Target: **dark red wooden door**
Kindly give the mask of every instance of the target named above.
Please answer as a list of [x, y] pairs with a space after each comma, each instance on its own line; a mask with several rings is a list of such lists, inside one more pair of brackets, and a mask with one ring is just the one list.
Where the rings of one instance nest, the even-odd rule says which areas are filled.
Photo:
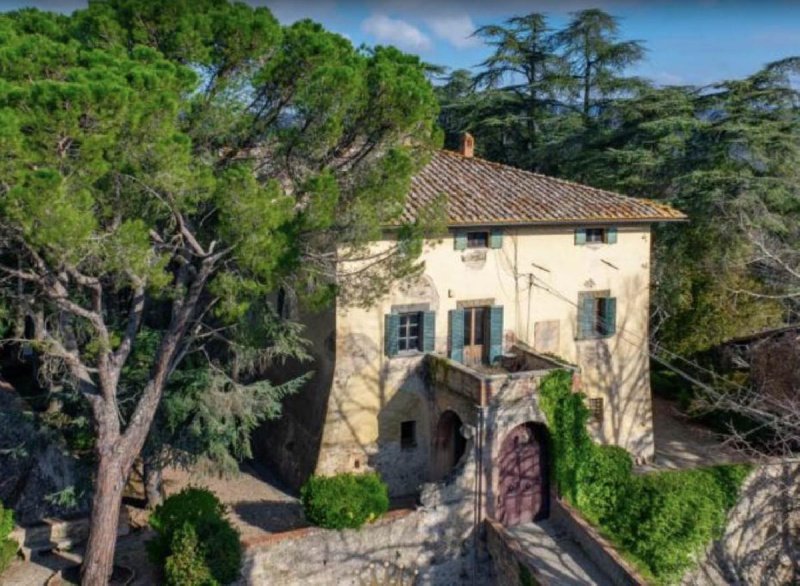
[[545, 480], [546, 468], [541, 438], [531, 425], [522, 425], [511, 431], [503, 441], [499, 457], [498, 468], [499, 485], [498, 490], [498, 518], [506, 527], [532, 521], [547, 515], [546, 484]]

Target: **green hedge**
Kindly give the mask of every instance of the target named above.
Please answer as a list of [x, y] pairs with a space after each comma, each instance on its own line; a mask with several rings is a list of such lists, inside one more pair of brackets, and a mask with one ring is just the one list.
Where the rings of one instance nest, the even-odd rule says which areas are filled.
[[312, 476], [301, 489], [301, 499], [307, 520], [317, 526], [334, 529], [359, 528], [365, 523], [373, 520], [384, 514], [389, 508], [388, 488], [377, 473], [354, 474], [343, 473], [332, 476]]
[[597, 445], [592, 441], [586, 428], [589, 414], [582, 395], [571, 391], [571, 373], [560, 371], [548, 375], [541, 383], [541, 404], [547, 418], [552, 439], [554, 458], [552, 473], [561, 495], [594, 524], [656, 584], [669, 584], [679, 581], [683, 574], [694, 565], [706, 547], [723, 529], [727, 512], [735, 503], [741, 486], [751, 468], [741, 465], [635, 475], [630, 454], [618, 447]]
[[8, 538], [9, 535], [14, 528], [13, 511], [4, 508], [0, 502], [0, 575], [7, 568], [16, 556], [18, 549], [18, 545], [15, 541]]
[[164, 568], [166, 582], [171, 586], [208, 586], [234, 582], [239, 576], [242, 557], [242, 551], [238, 533], [226, 518], [224, 506], [210, 490], [190, 487], [166, 499], [163, 504], [157, 507], [150, 518], [150, 524], [157, 534], [147, 545], [148, 552], [153, 562]]

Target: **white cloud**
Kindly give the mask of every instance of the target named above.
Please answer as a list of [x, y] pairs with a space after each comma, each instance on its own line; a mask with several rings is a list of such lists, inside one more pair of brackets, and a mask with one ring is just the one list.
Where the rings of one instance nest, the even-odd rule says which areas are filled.
[[471, 36], [477, 27], [468, 14], [461, 14], [459, 15], [445, 15], [429, 17], [425, 19], [426, 23], [437, 37], [444, 39], [456, 48], [463, 49], [482, 45], [481, 39]]
[[416, 27], [404, 20], [391, 18], [384, 14], [373, 14], [364, 20], [361, 25], [362, 32], [374, 36], [380, 43], [392, 44], [403, 49], [419, 51], [426, 51], [432, 48], [431, 39]]
[[672, 85], [683, 85], [688, 83], [684, 77], [667, 71], [658, 71], [652, 77], [652, 81], [661, 86]]

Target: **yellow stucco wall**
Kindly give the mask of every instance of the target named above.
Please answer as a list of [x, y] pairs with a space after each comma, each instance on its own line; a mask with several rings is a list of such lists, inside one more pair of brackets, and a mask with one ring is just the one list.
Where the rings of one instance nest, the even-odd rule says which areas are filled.
[[[544, 351], [550, 351], [582, 368], [582, 389], [589, 397], [604, 398], [604, 421], [591, 425], [597, 440], [621, 445], [643, 460], [654, 456], [647, 348], [650, 274], [650, 228], [638, 226], [619, 226], [617, 244], [575, 245], [573, 227], [536, 227], [504, 228], [502, 249], [454, 250], [453, 233], [438, 243], [427, 243], [423, 252], [424, 274], [418, 282], [398, 284], [387, 297], [370, 309], [336, 307], [336, 366], [318, 467], [320, 474], [344, 470], [360, 451], [370, 453], [379, 441], [386, 446], [399, 440], [399, 421], [424, 408], [426, 388], [418, 373], [419, 357], [386, 357], [383, 350], [384, 317], [394, 305], [427, 304], [436, 312], [436, 352], [447, 354], [448, 312], [460, 301], [488, 299], [504, 307], [504, 336], [507, 349], [516, 338]], [[575, 340], [578, 292], [605, 290], [617, 299], [617, 334], [602, 340]], [[424, 421], [419, 431], [424, 442], [436, 422]], [[551, 329], [546, 346], [535, 334]], [[381, 242], [376, 247], [388, 246], [391, 242]]]

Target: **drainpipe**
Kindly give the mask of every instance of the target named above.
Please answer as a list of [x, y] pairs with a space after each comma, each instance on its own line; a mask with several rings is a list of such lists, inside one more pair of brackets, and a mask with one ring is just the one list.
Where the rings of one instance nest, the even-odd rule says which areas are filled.
[[485, 410], [487, 403], [488, 390], [486, 380], [482, 378], [480, 382], [480, 394], [477, 417], [475, 439], [476, 467], [473, 530], [473, 566], [472, 579], [473, 585], [477, 584], [479, 536], [482, 519], [483, 483], [483, 472], [485, 420]]

